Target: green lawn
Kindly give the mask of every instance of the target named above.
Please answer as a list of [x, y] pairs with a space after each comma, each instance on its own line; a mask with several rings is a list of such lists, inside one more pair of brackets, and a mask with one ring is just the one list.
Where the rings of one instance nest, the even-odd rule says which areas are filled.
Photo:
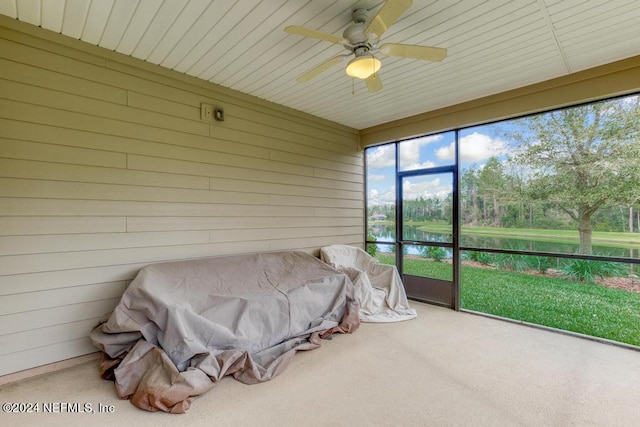
[[[579, 238], [577, 230], [562, 230], [507, 228], [485, 227], [469, 227], [461, 226], [461, 232], [463, 235], [474, 236], [497, 237], [525, 240], [534, 240], [544, 242], [567, 243], [579, 244]], [[609, 246], [637, 249], [640, 244], [640, 233], [609, 232], [595, 231], [592, 234], [592, 242], [596, 245], [599, 243]], [[412, 225], [423, 231], [429, 231], [438, 233], [451, 232], [451, 226], [443, 222], [407, 222], [406, 225]]]
[[[579, 244], [579, 238], [577, 230], [559, 230], [537, 229], [507, 228], [485, 227], [475, 227], [461, 226], [461, 234], [469, 236], [478, 236], [527, 240], [534, 240], [543, 242], [560, 243], [568, 243]], [[608, 246], [637, 249], [640, 245], [640, 233], [611, 232], [595, 231], [592, 234], [592, 241], [594, 245], [603, 244], [601, 245]], [[404, 224], [413, 226], [423, 231], [438, 233], [451, 233], [451, 225], [443, 221], [438, 221], [418, 222], [408, 221]], [[388, 221], [371, 221], [370, 224], [386, 225], [390, 226], [395, 223]]]
[[[475, 267], [461, 266], [461, 300], [462, 308], [504, 317], [640, 346], [640, 294], [593, 284], [587, 284], [563, 279], [535, 276], [522, 273]], [[420, 259], [405, 259], [405, 269], [413, 274], [442, 278], [450, 277], [451, 265]], [[378, 254], [377, 258], [382, 262], [391, 263], [393, 255]]]

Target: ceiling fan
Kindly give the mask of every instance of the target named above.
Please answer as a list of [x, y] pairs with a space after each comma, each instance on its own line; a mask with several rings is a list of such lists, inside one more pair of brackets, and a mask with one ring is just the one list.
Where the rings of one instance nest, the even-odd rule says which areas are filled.
[[336, 44], [342, 44], [350, 53], [336, 56], [311, 69], [296, 79], [301, 83], [306, 82], [334, 66], [341, 63], [346, 57], [354, 56], [349, 62], [345, 71], [350, 77], [364, 79], [369, 92], [376, 92], [382, 89], [382, 82], [377, 74], [382, 64], [374, 54], [378, 53], [388, 56], [434, 61], [441, 61], [447, 56], [447, 49], [436, 47], [403, 44], [385, 43], [378, 47], [380, 39], [385, 32], [412, 4], [412, 0], [387, 0], [377, 14], [369, 20], [369, 9], [359, 8], [353, 10], [352, 17], [353, 22], [344, 32], [342, 37], [309, 29], [301, 26], [289, 26], [284, 29], [285, 32], [330, 42]]

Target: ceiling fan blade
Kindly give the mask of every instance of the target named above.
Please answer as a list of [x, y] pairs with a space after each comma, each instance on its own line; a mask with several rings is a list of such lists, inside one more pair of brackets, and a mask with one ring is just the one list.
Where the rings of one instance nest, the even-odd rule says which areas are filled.
[[304, 27], [298, 26], [287, 26], [284, 31], [291, 34], [294, 34], [317, 39], [334, 43], [339, 44], [344, 42], [344, 38], [338, 36], [309, 29]]
[[299, 83], [303, 83], [308, 81], [337, 64], [341, 63], [345, 55], [340, 55], [330, 59], [315, 67], [310, 70], [296, 79]]
[[412, 4], [412, 0], [388, 0], [381, 8], [376, 16], [372, 19], [364, 33], [365, 35], [374, 34], [379, 39], [384, 33]]
[[383, 55], [391, 56], [433, 61], [442, 61], [447, 55], [447, 49], [443, 48], [416, 45], [396, 44], [390, 44], [388, 43], [381, 46], [379, 50]]
[[369, 77], [365, 80], [365, 82], [367, 86], [368, 92], [375, 92], [380, 91], [383, 87], [380, 77], [378, 73], [375, 73]]

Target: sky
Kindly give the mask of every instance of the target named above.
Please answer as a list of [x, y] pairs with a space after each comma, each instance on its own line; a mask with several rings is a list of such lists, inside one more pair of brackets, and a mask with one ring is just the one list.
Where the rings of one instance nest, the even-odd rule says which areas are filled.
[[[454, 144], [455, 136], [453, 131], [404, 141], [399, 144], [399, 170], [404, 171], [430, 168], [450, 165], [454, 164], [455, 150]], [[368, 176], [367, 174], [368, 202], [370, 206], [395, 202], [395, 144], [390, 144], [367, 149]], [[498, 123], [460, 130], [460, 150], [461, 160], [459, 165], [461, 170], [474, 166], [481, 168], [491, 156], [501, 158], [505, 155], [509, 144], [499, 137]], [[434, 175], [405, 177], [402, 182], [404, 199], [414, 199], [421, 196], [425, 198], [436, 196], [443, 198], [451, 191], [452, 183], [451, 173]], [[504, 129], [504, 121], [500, 128]]]

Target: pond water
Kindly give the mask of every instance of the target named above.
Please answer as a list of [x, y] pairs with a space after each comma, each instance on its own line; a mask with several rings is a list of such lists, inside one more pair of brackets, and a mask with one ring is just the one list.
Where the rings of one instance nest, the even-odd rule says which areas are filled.
[[[462, 234], [460, 244], [464, 247], [469, 247], [547, 252], [578, 253], [578, 244], [548, 242], [499, 237], [471, 236]], [[405, 240], [437, 242], [452, 242], [451, 234], [428, 232], [420, 230], [413, 226], [404, 226], [403, 233]], [[633, 249], [602, 245], [593, 245], [593, 254], [621, 257], [640, 258], [640, 247]], [[377, 241], [395, 242], [395, 229], [391, 226], [375, 225], [368, 228], [368, 235], [375, 237]], [[380, 251], [387, 251], [388, 246], [378, 245]]]

